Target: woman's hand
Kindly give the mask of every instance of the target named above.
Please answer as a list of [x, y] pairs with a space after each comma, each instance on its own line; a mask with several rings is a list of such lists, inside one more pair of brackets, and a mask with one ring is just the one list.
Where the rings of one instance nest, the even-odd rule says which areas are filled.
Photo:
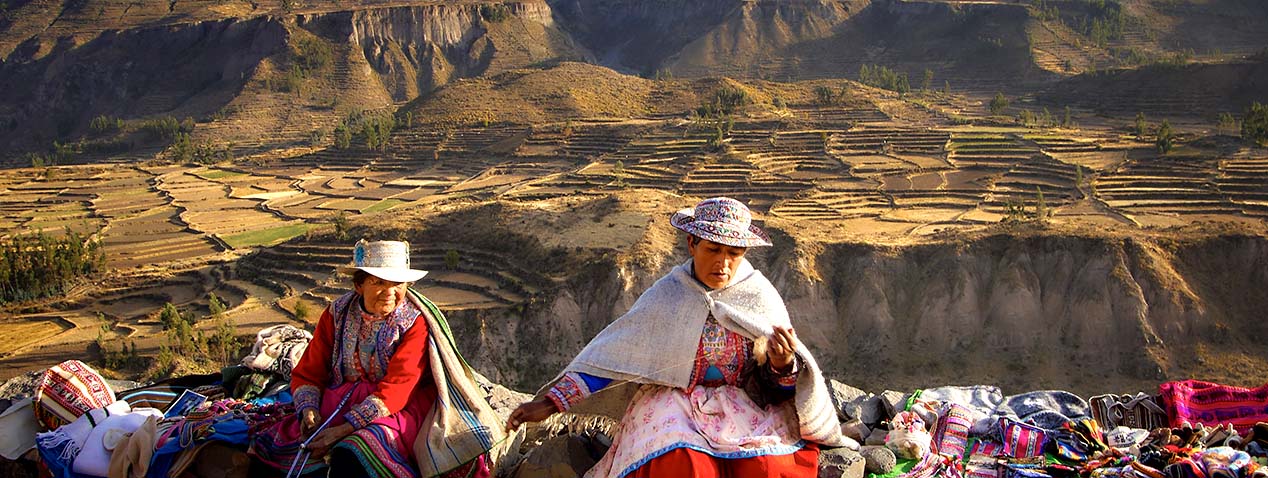
[[513, 411], [507, 421], [507, 431], [511, 431], [516, 429], [522, 424], [528, 422], [539, 422], [559, 411], [554, 402], [546, 397], [541, 397], [536, 399], [522, 404]]
[[300, 435], [303, 439], [307, 439], [318, 427], [320, 425], [321, 417], [317, 410], [309, 408], [303, 411], [300, 418]]
[[307, 448], [315, 458], [321, 457], [328, 453], [332, 447], [345, 437], [351, 434], [355, 430], [351, 424], [345, 423], [339, 425], [327, 428], [316, 435], [308, 445]]
[[776, 326], [774, 331], [769, 338], [767, 352], [767, 359], [775, 371], [782, 372], [787, 371], [792, 364], [794, 359], [796, 348], [796, 336], [793, 328], [785, 328]]

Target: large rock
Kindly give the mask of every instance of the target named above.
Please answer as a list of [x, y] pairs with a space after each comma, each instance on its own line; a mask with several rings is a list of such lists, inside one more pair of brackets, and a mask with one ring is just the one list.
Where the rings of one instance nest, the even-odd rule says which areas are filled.
[[882, 420], [888, 420], [894, 416], [900, 411], [904, 410], [906, 403], [906, 394], [897, 391], [887, 390], [880, 394], [879, 397], [884, 413]]
[[864, 458], [859, 453], [847, 448], [821, 450], [819, 458], [819, 469], [818, 478], [862, 478], [865, 473], [865, 465]]

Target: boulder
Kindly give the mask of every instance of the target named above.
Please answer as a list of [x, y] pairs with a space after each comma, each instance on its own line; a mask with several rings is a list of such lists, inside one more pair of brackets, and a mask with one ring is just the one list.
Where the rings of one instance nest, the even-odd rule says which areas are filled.
[[864, 458], [857, 452], [844, 447], [840, 448], [821, 450], [819, 458], [819, 469], [818, 478], [862, 478], [865, 473], [865, 467]]
[[896, 457], [892, 451], [883, 446], [865, 446], [861, 448], [860, 453], [864, 459], [866, 473], [879, 474], [888, 474], [896, 465]]

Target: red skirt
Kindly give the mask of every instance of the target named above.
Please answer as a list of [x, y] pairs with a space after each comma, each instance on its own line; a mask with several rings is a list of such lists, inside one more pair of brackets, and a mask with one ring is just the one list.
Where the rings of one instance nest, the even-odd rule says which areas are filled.
[[686, 448], [678, 448], [653, 459], [630, 473], [626, 478], [658, 478], [665, 477], [698, 478], [755, 478], [759, 477], [782, 478], [816, 478], [818, 474], [818, 460], [819, 450], [815, 444], [807, 443], [805, 447], [791, 455], [768, 455], [746, 458], [723, 459], [714, 457], [702, 452]]

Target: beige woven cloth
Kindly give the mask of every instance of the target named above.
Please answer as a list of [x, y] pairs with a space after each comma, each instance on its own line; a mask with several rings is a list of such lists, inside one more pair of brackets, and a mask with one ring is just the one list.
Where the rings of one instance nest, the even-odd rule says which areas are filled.
[[[600, 332], [542, 392], [568, 372], [577, 372], [617, 380], [569, 411], [579, 413], [596, 413], [619, 418], [632, 393], [627, 384], [651, 384], [686, 389], [689, 385], [700, 335], [710, 312], [722, 326], [751, 339], [770, 336], [776, 326], [791, 327], [788, 312], [778, 292], [770, 282], [746, 260], [741, 263], [733, 281], [725, 288], [709, 290], [693, 278], [691, 260], [673, 269], [642, 294], [629, 311]], [[828, 446], [846, 446], [857, 449], [857, 442], [841, 434], [840, 424], [821, 371], [807, 348], [799, 341], [796, 352], [804, 367], [798, 377], [794, 399], [802, 438]]]

